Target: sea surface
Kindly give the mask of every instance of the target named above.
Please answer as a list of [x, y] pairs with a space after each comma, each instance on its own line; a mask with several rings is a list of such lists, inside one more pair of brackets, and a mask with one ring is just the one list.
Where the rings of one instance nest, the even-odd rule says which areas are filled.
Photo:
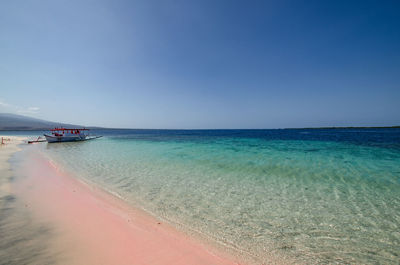
[[85, 181], [100, 186], [136, 206], [141, 207], [152, 214], [177, 226], [185, 231], [217, 242], [245, 256], [251, 256], [264, 263], [272, 255], [278, 257], [289, 257], [299, 263], [316, 264], [337, 263], [350, 264], [399, 264], [400, 256], [400, 128], [383, 129], [300, 129], [266, 130], [98, 130], [93, 132], [105, 136], [96, 140], [72, 143], [40, 144], [40, 151], [64, 169]]

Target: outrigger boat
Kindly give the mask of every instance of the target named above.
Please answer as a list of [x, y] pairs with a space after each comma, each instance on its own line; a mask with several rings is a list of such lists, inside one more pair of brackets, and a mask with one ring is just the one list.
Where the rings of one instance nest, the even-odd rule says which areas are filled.
[[82, 141], [100, 138], [102, 136], [90, 136], [88, 133], [89, 129], [81, 129], [73, 128], [75, 129], [63, 128], [56, 128], [51, 130], [50, 129], [51, 134], [44, 134], [45, 137], [48, 143], [61, 142]]

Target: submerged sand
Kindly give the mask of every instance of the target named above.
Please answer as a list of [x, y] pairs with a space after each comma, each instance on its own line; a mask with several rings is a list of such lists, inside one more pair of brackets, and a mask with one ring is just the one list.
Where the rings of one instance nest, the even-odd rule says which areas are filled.
[[13, 181], [8, 160], [11, 155], [19, 149], [17, 145], [24, 140], [18, 137], [12, 137], [12, 141], [0, 150], [1, 168], [1, 184], [0, 237], [5, 239], [0, 244], [0, 264], [238, 264], [237, 259], [185, 235], [166, 223], [160, 221], [139, 209], [134, 208], [115, 197], [103, 191], [83, 183], [64, 172], [60, 171], [56, 165], [36, 152], [33, 146], [29, 146], [23, 155], [23, 159], [18, 162], [18, 172], [14, 172], [20, 177]]

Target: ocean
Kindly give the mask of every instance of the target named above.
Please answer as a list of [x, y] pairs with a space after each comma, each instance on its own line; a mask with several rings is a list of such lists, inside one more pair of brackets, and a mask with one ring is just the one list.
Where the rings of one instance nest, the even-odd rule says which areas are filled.
[[37, 149], [61, 168], [88, 183], [99, 186], [133, 205], [142, 209], [190, 234], [216, 242], [242, 255], [254, 257], [261, 262], [267, 261], [269, 256], [288, 257], [300, 263], [317, 264], [335, 263], [370, 264], [398, 264], [400, 257], [400, 129], [396, 128], [366, 129], [304, 129], [260, 130], [98, 130], [93, 132], [105, 136], [96, 140], [72, 143], [40, 144]]

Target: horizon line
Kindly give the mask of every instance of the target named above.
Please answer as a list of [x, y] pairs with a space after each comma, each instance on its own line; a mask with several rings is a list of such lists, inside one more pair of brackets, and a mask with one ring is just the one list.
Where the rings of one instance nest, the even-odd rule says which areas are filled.
[[[217, 131], [228, 130], [297, 130], [303, 130], [307, 129], [311, 130], [316, 129], [384, 129], [384, 128], [388, 129], [392, 128], [393, 129], [400, 128], [400, 125], [386, 126], [334, 126], [312, 127], [298, 127], [276, 128], [200, 128], [196, 129], [168, 128], [170, 129], [164, 128], [115, 128], [111, 127], [89, 126], [84, 126], [76, 125], [76, 126], [85, 128], [93, 130], [165, 130], [176, 131], [181, 130], [179, 131], [213, 130]], [[35, 131], [50, 130], [50, 128], [43, 128], [21, 129], [13, 129], [0, 129], [0, 131]]]

